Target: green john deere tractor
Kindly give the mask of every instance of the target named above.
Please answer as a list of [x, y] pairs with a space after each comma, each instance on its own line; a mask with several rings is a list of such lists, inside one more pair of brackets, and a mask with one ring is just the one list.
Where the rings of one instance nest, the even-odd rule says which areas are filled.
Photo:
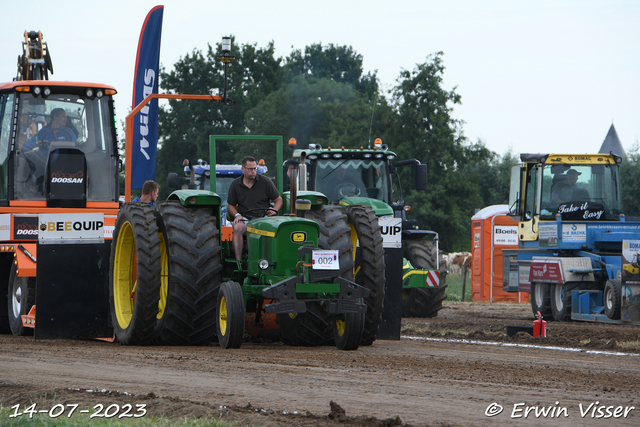
[[[340, 349], [351, 350], [368, 343], [365, 331], [368, 323], [366, 299], [372, 294], [368, 287], [354, 283], [354, 255], [347, 215], [340, 206], [326, 206], [327, 200], [323, 195], [298, 201], [295, 190], [282, 197], [287, 201], [288, 215], [265, 217], [266, 209], [247, 212], [244, 216], [255, 216], [247, 224], [245, 253], [240, 261], [234, 259], [231, 241], [222, 240], [219, 228], [222, 202], [212, 182], [212, 191], [188, 189], [177, 190], [155, 207], [133, 203], [125, 204], [118, 216], [113, 236], [110, 287], [111, 314], [117, 340], [127, 344], [155, 344], [190, 345], [205, 344], [215, 340], [224, 348], [239, 348], [247, 330], [263, 328], [274, 315], [282, 340], [289, 345], [319, 345], [333, 342]], [[215, 140], [268, 140], [276, 142], [278, 163], [282, 163], [282, 138], [269, 136], [211, 136], [211, 165], [215, 165]], [[277, 167], [277, 188], [282, 189], [282, 171]]]
[[[370, 289], [372, 293], [368, 300], [367, 318], [376, 319], [380, 324], [378, 339], [399, 339], [400, 327], [400, 312], [405, 317], [436, 317], [446, 297], [446, 271], [441, 268], [437, 232], [419, 228], [417, 222], [406, 218], [407, 208], [401, 195], [392, 191], [392, 179], [399, 168], [411, 166], [415, 168], [415, 190], [426, 190], [427, 174], [426, 166], [414, 159], [396, 161], [396, 154], [391, 151], [377, 138], [373, 148], [345, 149], [323, 148], [318, 144], [310, 144], [308, 149], [296, 149], [293, 157], [300, 162], [300, 174], [304, 177], [299, 184], [300, 189], [319, 193], [327, 197], [329, 202], [343, 207], [347, 215], [355, 250], [355, 281]], [[370, 243], [377, 240], [383, 240], [382, 249]], [[384, 302], [377, 295], [384, 295]]]

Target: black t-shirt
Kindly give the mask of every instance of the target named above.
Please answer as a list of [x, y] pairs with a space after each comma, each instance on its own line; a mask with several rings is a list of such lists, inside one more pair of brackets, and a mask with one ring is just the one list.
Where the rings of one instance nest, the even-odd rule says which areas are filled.
[[266, 208], [270, 208], [270, 201], [275, 200], [280, 196], [276, 187], [270, 179], [261, 175], [256, 175], [256, 180], [253, 186], [249, 189], [243, 182], [243, 176], [236, 179], [230, 185], [227, 199], [228, 205], [237, 206], [238, 212], [242, 214], [251, 209]]

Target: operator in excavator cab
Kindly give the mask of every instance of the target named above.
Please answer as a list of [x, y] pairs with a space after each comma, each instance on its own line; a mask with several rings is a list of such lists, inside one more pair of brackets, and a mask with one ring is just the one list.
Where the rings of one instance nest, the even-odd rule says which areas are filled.
[[27, 141], [22, 148], [23, 151], [37, 150], [41, 150], [46, 153], [49, 149], [51, 141], [70, 141], [76, 143], [77, 141], [76, 131], [73, 129], [73, 125], [69, 124], [67, 114], [63, 108], [56, 108], [51, 111], [51, 121], [36, 133], [36, 135]]

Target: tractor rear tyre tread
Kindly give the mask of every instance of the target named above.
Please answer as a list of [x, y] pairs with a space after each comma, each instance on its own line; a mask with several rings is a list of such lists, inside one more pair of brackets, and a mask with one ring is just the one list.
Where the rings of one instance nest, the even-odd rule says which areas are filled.
[[356, 252], [354, 270], [356, 283], [368, 289], [371, 294], [363, 300], [367, 306], [363, 335], [361, 345], [370, 345], [375, 341], [382, 319], [385, 290], [385, 254], [383, 246], [383, 240], [377, 217], [371, 206], [361, 205], [350, 205], [345, 208], [349, 223], [356, 232], [359, 244], [354, 250]]
[[[278, 314], [276, 317], [279, 327], [282, 341], [287, 345], [296, 346], [308, 346], [329, 345], [333, 344], [332, 326], [334, 321], [333, 316], [317, 302], [313, 301], [306, 304], [307, 313], [298, 313], [292, 317], [288, 314]], [[305, 218], [314, 221], [320, 225], [320, 231], [318, 245], [319, 249], [339, 250], [340, 276], [349, 280], [353, 280], [353, 264], [352, 247], [346, 213], [342, 207], [334, 205], [327, 205], [318, 210], [305, 211]]]
[[211, 342], [216, 333], [216, 307], [220, 281], [221, 264], [220, 257], [219, 232], [216, 226], [216, 221], [210, 209], [205, 207], [185, 207], [177, 201], [166, 201], [158, 204], [159, 221], [167, 250], [168, 274], [168, 283], [165, 310], [156, 327], [159, 345], [205, 345]]
[[[443, 306], [443, 302], [446, 298], [446, 292], [447, 284], [443, 277], [440, 282], [440, 286], [436, 288], [412, 288], [403, 291], [402, 312], [402, 317], [421, 317], [431, 318], [436, 317]], [[429, 241], [425, 240], [417, 240], [415, 241], [409, 241], [404, 243], [404, 257], [412, 264], [414, 268], [430, 270], [436, 270], [438, 254], [436, 250], [436, 245]]]
[[[121, 208], [116, 221], [111, 248], [109, 288], [111, 318], [113, 323], [115, 336], [119, 343], [130, 345], [147, 345], [152, 343], [155, 337], [154, 332], [157, 319], [161, 277], [161, 245], [155, 211], [150, 205], [137, 203], [128, 203]], [[135, 283], [135, 301], [129, 303], [127, 294], [132, 292]], [[117, 308], [116, 298], [118, 298], [120, 309]], [[119, 267], [121, 271], [114, 271]], [[130, 303], [134, 307], [127, 307]], [[135, 270], [136, 276], [132, 277]]]
[[332, 316], [316, 301], [306, 303], [306, 313], [295, 313], [291, 314], [285, 313], [276, 315], [276, 320], [279, 326], [281, 339], [285, 345], [294, 346], [309, 346], [328, 345], [332, 336]]

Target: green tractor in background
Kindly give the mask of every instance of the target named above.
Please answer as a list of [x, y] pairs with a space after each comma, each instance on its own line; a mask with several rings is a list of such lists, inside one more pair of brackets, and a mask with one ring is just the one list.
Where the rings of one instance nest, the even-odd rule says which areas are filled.
[[[267, 212], [247, 212], [245, 216], [255, 215], [247, 224], [247, 251], [240, 262], [234, 259], [231, 241], [221, 239], [220, 228], [222, 199], [216, 194], [214, 180], [210, 190], [178, 189], [155, 207], [134, 203], [125, 204], [116, 220], [111, 254], [110, 289], [111, 317], [117, 340], [126, 344], [198, 345], [217, 340], [223, 348], [240, 348], [247, 329], [265, 327], [265, 318], [275, 316], [282, 340], [289, 345], [319, 345], [333, 342], [340, 349], [351, 350], [375, 340], [379, 319], [371, 318], [368, 308], [372, 290], [354, 280], [354, 247], [345, 208], [334, 205], [327, 206], [328, 199], [320, 194], [304, 194], [299, 198], [295, 189], [283, 195], [287, 216], [262, 217]], [[282, 164], [282, 138], [266, 136], [211, 136], [210, 164], [215, 165], [215, 140], [268, 140], [277, 142], [277, 161]], [[282, 190], [282, 170], [277, 167], [277, 189]], [[376, 222], [373, 234], [380, 233]], [[383, 295], [376, 295], [382, 305]], [[378, 245], [381, 252], [381, 237]]]

